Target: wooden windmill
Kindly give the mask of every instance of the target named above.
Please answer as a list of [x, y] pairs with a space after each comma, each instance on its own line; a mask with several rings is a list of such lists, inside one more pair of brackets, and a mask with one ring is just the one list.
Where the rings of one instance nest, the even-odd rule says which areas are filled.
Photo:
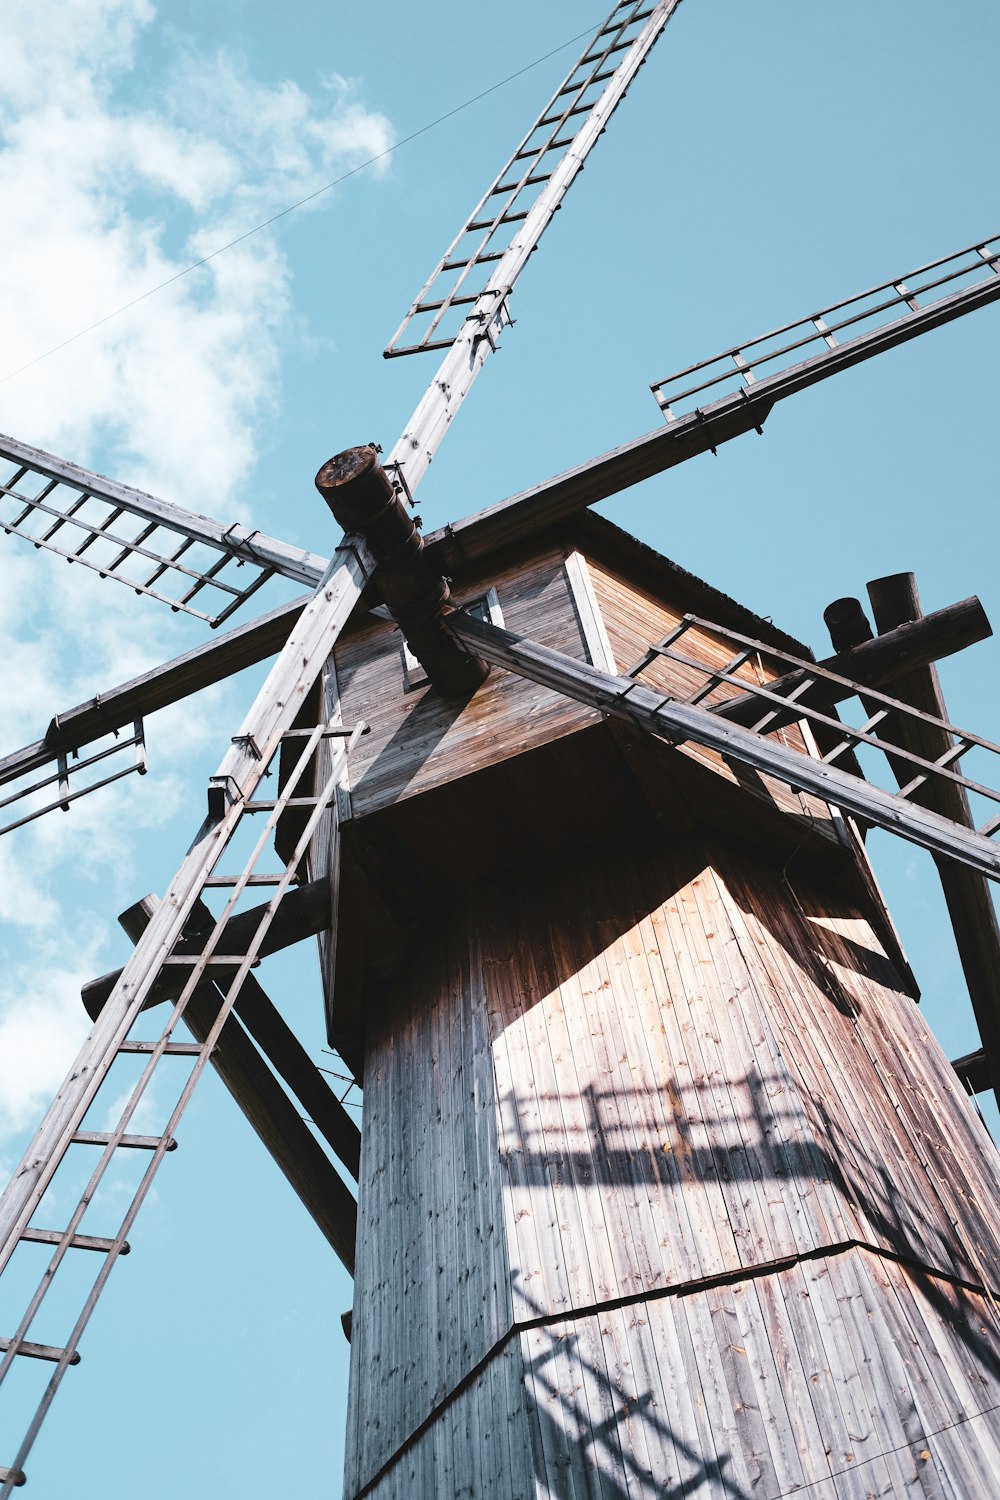
[[[855, 600], [830, 606], [834, 655], [817, 664], [805, 647], [593, 514], [591, 504], [764, 423], [775, 401], [1000, 297], [1000, 254], [986, 240], [655, 384], [661, 428], [422, 540], [409, 506], [444, 433], [507, 325], [517, 277], [678, 2], [617, 4], [442, 258], [387, 352], [445, 351], [429, 390], [392, 451], [350, 447], [322, 467], [316, 484], [345, 533], [330, 562], [267, 537], [218, 524], [4, 438], [3, 528], [219, 625], [275, 572], [309, 586], [305, 597], [54, 720], [45, 738], [2, 762], [10, 829], [122, 775], [103, 742], [117, 728], [142, 770], [145, 716], [254, 661], [278, 659], [209, 784], [207, 815], [163, 897], [126, 912], [134, 958], [84, 991], [94, 1028], [0, 1203], [0, 1270], [25, 1250], [40, 1256], [40, 1275], [18, 1327], [2, 1331], [0, 1379], [35, 1359], [53, 1370], [22, 1444], [2, 1459], [0, 1497], [22, 1483], [29, 1451], [203, 1070], [215, 1066], [356, 1280], [346, 1494], [458, 1495], [578, 1494], [593, 1482], [612, 1495], [989, 1494], [998, 1471], [997, 1160], [954, 1069], [915, 1017], [913, 983], [868, 865], [860, 831], [881, 826], [931, 851], [939, 866], [982, 1035], [983, 1053], [962, 1063], [975, 1088], [997, 1078], [996, 921], [985, 881], [1000, 878], [996, 815], [974, 825], [969, 798], [1000, 799], [962, 760], [1000, 748], [949, 724], [931, 664], [989, 632], [975, 600], [923, 617], [911, 579], [882, 579], [870, 587], [876, 635]], [[268, 952], [318, 935], [330, 1038], [365, 1091], [360, 1135], [250, 972]], [[100, 1268], [76, 1322], [58, 1348], [32, 1341], [32, 1322], [64, 1264], [88, 1250]], [[102, 1177], [124, 1148], [147, 1152], [149, 1165], [115, 1234], [91, 1234], [85, 1212]], [[65, 1226], [41, 1223], [38, 1206], [68, 1151], [92, 1152], [94, 1172]], [[95, 1130], [93, 1109], [113, 1064], [132, 1059], [135, 1080], [113, 1129]], [[173, 1103], [157, 1135], [138, 1135], [132, 1121], [153, 1077], [174, 1080]], [[294, 1093], [360, 1191], [357, 1204], [276, 1076]], [[885, 751], [899, 790], [865, 779], [857, 755]], [[861, 700], [862, 722], [843, 723], [835, 705]]]

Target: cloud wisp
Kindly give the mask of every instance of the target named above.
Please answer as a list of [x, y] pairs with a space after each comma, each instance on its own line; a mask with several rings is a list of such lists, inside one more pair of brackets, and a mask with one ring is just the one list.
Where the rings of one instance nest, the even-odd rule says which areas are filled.
[[[343, 77], [330, 76], [308, 91], [295, 82], [251, 78], [240, 59], [172, 43], [150, 0], [9, 0], [4, 11], [4, 65], [0, 73], [0, 199], [4, 204], [0, 282], [5, 288], [3, 375], [167, 279], [296, 198], [390, 145], [390, 125]], [[282, 359], [296, 328], [292, 270], [273, 233], [246, 240], [124, 315], [0, 385], [0, 430], [193, 508], [232, 519], [257, 456], [262, 419], [279, 409]], [[167, 832], [179, 858], [202, 810], [184, 802], [183, 775], [206, 744], [225, 745], [247, 691], [225, 685], [154, 720], [153, 768], [143, 783], [133, 777], [0, 840], [0, 1148], [31, 1123], [59, 1083], [84, 1029], [78, 986], [107, 962], [115, 910], [138, 896], [139, 845]], [[186, 648], [165, 610], [21, 544], [0, 538], [0, 650], [5, 660], [6, 714], [0, 754], [42, 736], [51, 715]], [[337, 206], [325, 196], [313, 211]]]
[[[136, 83], [144, 36], [157, 19], [145, 0], [14, 0], [4, 11], [7, 52], [0, 82], [0, 194], [6, 206], [0, 277], [15, 292], [5, 314], [4, 366], [12, 370], [207, 254], [272, 210], [391, 144], [388, 120], [363, 106], [349, 81], [331, 75], [309, 96], [297, 83], [255, 81], [233, 57], [178, 54], [167, 79], [149, 78], [136, 104]], [[99, 453], [124, 463], [130, 481], [200, 508], [190, 456], [197, 453], [199, 475], [210, 475], [216, 501], [232, 495], [255, 461], [254, 424], [271, 405], [291, 309], [289, 267], [273, 237], [261, 234], [142, 304], [141, 314], [116, 320], [0, 387], [0, 428], [87, 462]]]

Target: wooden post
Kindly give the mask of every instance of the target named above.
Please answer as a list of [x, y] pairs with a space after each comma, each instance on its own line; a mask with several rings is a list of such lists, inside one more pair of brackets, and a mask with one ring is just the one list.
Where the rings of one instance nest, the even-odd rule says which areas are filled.
[[[935, 860], [987, 1061], [987, 1073], [1000, 1103], [1000, 925], [988, 882], [974, 871], [935, 854]], [[924, 618], [914, 576], [904, 573], [871, 581], [868, 588], [877, 627], [882, 634]], [[952, 738], [932, 725], [897, 717], [879, 731], [885, 739], [933, 761], [949, 750]], [[968, 828], [976, 827], [966, 789], [941, 777], [932, 777], [914, 794], [914, 800]], [[899, 699], [928, 714], [947, 720], [946, 706], [935, 666], [929, 664], [897, 680], [893, 692]], [[910, 780], [914, 769], [903, 762], [893, 768], [901, 782]]]

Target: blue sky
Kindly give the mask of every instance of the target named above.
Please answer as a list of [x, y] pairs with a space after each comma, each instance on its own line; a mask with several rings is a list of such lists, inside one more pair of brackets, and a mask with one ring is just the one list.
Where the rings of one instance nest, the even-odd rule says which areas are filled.
[[[334, 450], [373, 438], [389, 448], [434, 372], [434, 356], [383, 363], [380, 351], [437, 256], [584, 44], [576, 42], [250, 240], [17, 376], [10, 373], [236, 235], [601, 22], [576, 0], [352, 5], [221, 0], [8, 0], [0, 91], [0, 281], [6, 292], [0, 376], [0, 429], [227, 521], [238, 518], [323, 553], [334, 540], [311, 476]], [[658, 424], [650, 380], [996, 231], [995, 101], [1000, 12], [990, 0], [911, 3], [685, 0], [518, 286], [503, 352], [490, 363], [423, 485], [419, 506], [428, 528], [466, 514]], [[339, 1493], [347, 1353], [339, 1325], [351, 1284], [225, 1097], [207, 1080], [160, 1178], [32, 1459], [32, 1494], [47, 1497], [327, 1495]], [[998, 622], [997, 308], [990, 308], [779, 406], [765, 428], [604, 505], [615, 521], [824, 652], [823, 606], [885, 572], [915, 570], [927, 609], [976, 592]], [[116, 912], [167, 881], [201, 817], [204, 786], [260, 677], [253, 673], [149, 724], [151, 772], [0, 842], [0, 1164], [11, 1166], [80, 1039], [79, 983], [124, 959]], [[3, 539], [0, 620], [8, 705], [2, 752], [40, 736], [52, 714], [197, 642], [197, 626]], [[924, 993], [925, 1013], [952, 1056], [975, 1039], [930, 862], [917, 850], [873, 836], [875, 863]], [[986, 643], [941, 668], [952, 719], [998, 740], [996, 646]], [[311, 952], [267, 962], [263, 982], [319, 1056], [321, 1011]]]

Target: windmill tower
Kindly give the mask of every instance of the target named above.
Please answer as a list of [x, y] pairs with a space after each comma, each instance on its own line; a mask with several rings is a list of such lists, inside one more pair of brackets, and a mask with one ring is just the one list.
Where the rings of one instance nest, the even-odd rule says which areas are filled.
[[[590, 502], [763, 423], [775, 400], [997, 297], [996, 249], [987, 241], [880, 288], [871, 296], [813, 314], [774, 341], [725, 351], [734, 392], [700, 369], [659, 387], [665, 427], [420, 544], [406, 506], [463, 398], [509, 320], [512, 289], [540, 235], [674, 6], [617, 5], [452, 247], [413, 308], [417, 347], [446, 347], [444, 366], [384, 465], [372, 448], [348, 450], [320, 472], [319, 487], [347, 533], [332, 563], [194, 517], [9, 442], [11, 528], [190, 608], [221, 590], [220, 619], [251, 590], [227, 583], [233, 561], [319, 584], [312, 598], [66, 718], [17, 767], [56, 762], [57, 806], [74, 795], [68, 754], [113, 713], [127, 721], [288, 640], [209, 788], [208, 817], [160, 905], [130, 914], [137, 954], [113, 984], [88, 989], [95, 1030], [2, 1204], [4, 1246], [51, 1245], [53, 1268], [82, 1248], [103, 1255], [95, 1290], [63, 1347], [31, 1346], [31, 1304], [4, 1357], [49, 1359], [57, 1386], [202, 1069], [217, 1065], [342, 1255], [358, 1267], [348, 1493], [460, 1493], [470, 1472], [502, 1494], [585, 1486], [598, 1470], [611, 1492], [783, 1493], [803, 1484], [981, 1492], [992, 1470], [996, 1165], [945, 1061], [915, 1025], [908, 978], [851, 819], [894, 829], [966, 871], [954, 902], [998, 871], [996, 848], [937, 788], [959, 795], [963, 753], [996, 748], [952, 733], [942, 709], [914, 713], [897, 679], [982, 633], [974, 606], [924, 621], [884, 583], [872, 596], [881, 637], [868, 644], [857, 612], [834, 614], [836, 656], [819, 668], [795, 642], [582, 511]], [[249, 970], [273, 946], [319, 931], [331, 1037], [366, 1086], [363, 1149], [276, 1023]], [[150, 1152], [150, 1169], [116, 1236], [87, 1244], [85, 1200], [60, 1231], [33, 1222], [51, 1172], [71, 1145], [99, 1149], [100, 1171], [123, 1146]], [[337, 1154], [361, 1173], [360, 1215], [243, 1043], [243, 1026], [298, 1089]], [[128, 1130], [147, 1076], [184, 1061], [192, 1070], [160, 1135]], [[141, 1061], [138, 1088], [113, 1131], [89, 1130], [87, 1112], [112, 1058]], [[876, 741], [904, 770], [898, 798], [862, 779], [852, 754]], [[830, 708], [860, 688], [867, 702], [862, 727], [841, 726]], [[160, 1035], [134, 1029], [155, 1001], [178, 999]], [[277, 757], [278, 789], [264, 797], [260, 778]], [[264, 826], [248, 851], [237, 842], [255, 816]], [[190, 566], [195, 546], [214, 548], [215, 563]], [[19, 1482], [27, 1445], [10, 1466], [6, 1487]], [[122, 515], [150, 530], [123, 538]], [[989, 945], [982, 920], [966, 942]]]

